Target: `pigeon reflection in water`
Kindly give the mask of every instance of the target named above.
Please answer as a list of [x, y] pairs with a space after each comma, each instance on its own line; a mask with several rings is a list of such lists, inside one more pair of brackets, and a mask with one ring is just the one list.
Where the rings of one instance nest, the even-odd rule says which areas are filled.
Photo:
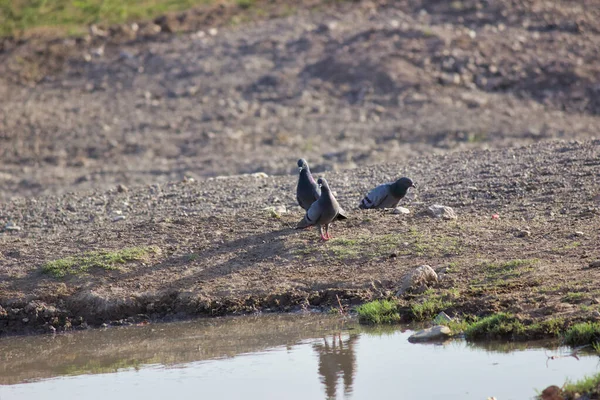
[[325, 386], [326, 395], [326, 399], [336, 399], [337, 386], [339, 378], [342, 377], [344, 386], [344, 394], [351, 395], [356, 366], [355, 346], [360, 335], [352, 334], [343, 339], [340, 333], [328, 338], [323, 338], [323, 343], [317, 343], [313, 344], [313, 349], [316, 350], [319, 356], [319, 365], [318, 369], [322, 382]]

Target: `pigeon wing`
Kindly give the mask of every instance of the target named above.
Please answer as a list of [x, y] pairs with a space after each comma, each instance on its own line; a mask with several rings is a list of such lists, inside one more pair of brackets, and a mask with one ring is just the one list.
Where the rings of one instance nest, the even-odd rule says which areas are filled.
[[389, 184], [383, 184], [373, 189], [364, 197], [358, 207], [362, 209], [367, 209], [376, 208], [380, 206], [391, 194], [390, 193]]
[[310, 226], [315, 225], [319, 222], [322, 214], [322, 206], [320, 201], [315, 201], [310, 207], [307, 211], [304, 217], [298, 224], [296, 228], [297, 229], [305, 228]]

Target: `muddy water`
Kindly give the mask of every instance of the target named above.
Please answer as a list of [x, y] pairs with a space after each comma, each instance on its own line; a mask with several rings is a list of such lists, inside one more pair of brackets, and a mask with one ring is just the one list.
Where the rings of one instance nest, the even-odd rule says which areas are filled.
[[335, 318], [290, 315], [216, 319], [87, 331], [64, 335], [6, 338], [0, 339], [0, 399], [89, 399], [124, 398], [164, 399], [170, 396], [180, 399], [318, 399], [339, 398], [354, 399], [393, 398], [416, 399], [485, 399], [491, 395], [500, 400], [532, 398], [536, 392], [551, 384], [562, 384], [567, 378], [576, 379], [596, 372], [600, 366], [597, 356], [579, 354], [579, 361], [573, 357], [547, 359], [553, 355], [566, 355], [569, 351], [563, 348], [544, 349], [535, 343], [508, 344], [504, 343], [468, 344], [462, 341], [453, 341], [442, 344], [411, 344], [407, 341], [410, 331], [405, 328], [369, 329]]

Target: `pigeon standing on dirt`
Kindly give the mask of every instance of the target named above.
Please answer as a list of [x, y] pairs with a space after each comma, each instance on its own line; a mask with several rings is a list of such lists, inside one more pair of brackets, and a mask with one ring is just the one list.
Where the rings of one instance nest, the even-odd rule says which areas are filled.
[[337, 201], [331, 192], [327, 182], [324, 178], [319, 178], [317, 182], [321, 189], [321, 195], [318, 200], [314, 202], [307, 211], [303, 219], [298, 224], [296, 229], [300, 229], [309, 227], [315, 225], [317, 226], [322, 240], [329, 240], [331, 237], [328, 231], [330, 223], [338, 217], [341, 209]]
[[296, 193], [296, 197], [299, 205], [305, 210], [308, 210], [313, 203], [321, 196], [321, 192], [310, 171], [310, 169], [305, 159], [298, 159], [299, 176]]
[[388, 208], [395, 208], [399, 202], [407, 193], [409, 188], [416, 188], [416, 186], [410, 178], [403, 177], [392, 183], [388, 183], [380, 185], [371, 190], [362, 200], [359, 205], [359, 209]]
[[[299, 170], [299, 177], [296, 192], [297, 203], [305, 210], [308, 210], [313, 203], [318, 200], [321, 194], [321, 190], [315, 181], [311, 173], [309, 166], [305, 159], [299, 159], [297, 163]], [[336, 219], [340, 220], [347, 219], [346, 212], [340, 207], [338, 215]]]

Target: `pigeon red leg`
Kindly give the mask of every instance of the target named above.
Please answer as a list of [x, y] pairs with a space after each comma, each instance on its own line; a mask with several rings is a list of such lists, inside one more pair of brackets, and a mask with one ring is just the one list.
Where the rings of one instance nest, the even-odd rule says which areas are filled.
[[329, 238], [326, 233], [324, 235], [323, 228], [321, 225], [318, 225], [319, 232], [322, 240], [325, 241], [327, 241]]

